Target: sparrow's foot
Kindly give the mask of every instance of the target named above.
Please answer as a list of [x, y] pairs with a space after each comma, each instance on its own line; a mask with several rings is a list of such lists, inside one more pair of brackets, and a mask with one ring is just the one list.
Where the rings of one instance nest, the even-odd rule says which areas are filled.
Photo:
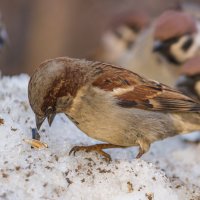
[[136, 157], [136, 159], [138, 159], [146, 152], [140, 147], [139, 146], [139, 151]]
[[104, 157], [105, 160], [109, 162], [112, 160], [110, 155], [104, 152], [102, 149], [111, 148], [119, 148], [121, 147], [116, 145], [110, 144], [95, 144], [97, 145], [85, 146], [76, 146], [71, 149], [69, 153], [70, 156], [73, 153], [75, 155], [77, 151], [83, 151], [90, 152], [94, 151]]
[[140, 145], [139, 148], [139, 152], [136, 157], [136, 159], [138, 159], [145, 153], [149, 150], [150, 146], [151, 145], [147, 142], [145, 142], [144, 140], [138, 144]]

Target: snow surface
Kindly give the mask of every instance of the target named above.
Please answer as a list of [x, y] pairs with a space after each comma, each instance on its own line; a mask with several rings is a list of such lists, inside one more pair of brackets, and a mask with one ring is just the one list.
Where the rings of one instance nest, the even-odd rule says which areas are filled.
[[138, 148], [118, 149], [111, 149], [106, 152], [111, 154], [113, 160], [110, 164], [94, 153], [78, 152], [76, 156], [68, 155], [71, 148], [76, 145], [88, 144], [95, 144], [97, 141], [90, 139], [73, 125], [64, 115], [58, 115], [50, 128], [45, 121], [40, 132], [41, 140], [49, 145], [49, 148], [41, 150], [32, 149], [29, 144], [25, 143], [23, 139], [31, 139], [31, 128], [35, 128], [35, 124], [34, 115], [29, 105], [27, 95], [27, 88], [29, 77], [25, 75], [10, 77], [1, 77], [0, 82], [0, 117], [5, 122], [0, 125], [0, 199], [10, 200], [37, 199], [49, 199], [96, 200], [169, 200], [179, 200], [200, 199], [200, 144], [188, 143], [183, 141], [180, 136], [167, 139], [153, 144], [149, 152], [140, 159], [134, 159]]

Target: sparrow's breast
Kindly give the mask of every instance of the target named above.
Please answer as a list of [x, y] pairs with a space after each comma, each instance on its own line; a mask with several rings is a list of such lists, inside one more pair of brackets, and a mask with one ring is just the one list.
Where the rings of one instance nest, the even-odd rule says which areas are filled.
[[74, 119], [78, 122], [77, 125], [81, 130], [89, 136], [95, 139], [113, 144], [124, 146], [133, 146], [138, 144], [137, 140], [142, 138], [149, 141], [150, 143], [167, 137], [174, 134], [174, 130], [173, 123], [168, 115], [163, 113], [147, 111], [139, 109], [131, 108], [123, 108], [116, 104], [116, 99], [115, 99], [104, 91], [95, 88], [90, 88], [87, 92], [83, 90], [79, 92], [74, 100], [72, 108], [68, 114]]

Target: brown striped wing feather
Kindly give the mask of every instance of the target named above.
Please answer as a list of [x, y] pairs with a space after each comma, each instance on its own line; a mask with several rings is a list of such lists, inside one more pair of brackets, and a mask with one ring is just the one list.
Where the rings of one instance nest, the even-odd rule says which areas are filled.
[[[200, 104], [194, 100], [175, 90], [163, 84], [159, 83], [155, 81], [148, 80], [130, 71], [120, 68], [109, 65], [103, 67], [102, 73], [93, 81], [92, 85], [106, 91], [112, 92], [113, 96], [115, 96], [117, 100], [117, 104], [122, 107], [129, 108], [136, 108], [154, 111], [171, 112], [182, 112], [191, 111], [196, 112], [200, 111]], [[121, 93], [114, 93], [118, 89], [123, 89]]]

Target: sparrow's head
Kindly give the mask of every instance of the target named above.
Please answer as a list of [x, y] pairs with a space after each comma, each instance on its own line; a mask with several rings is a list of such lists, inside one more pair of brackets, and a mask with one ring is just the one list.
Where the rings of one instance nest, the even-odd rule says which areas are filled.
[[179, 90], [188, 95], [196, 99], [200, 100], [200, 56], [196, 56], [185, 63], [181, 68], [181, 75], [177, 81], [176, 85]]
[[176, 11], [168, 10], [170, 11], [165, 11], [157, 20], [155, 24], [154, 39], [154, 44], [153, 51], [159, 53], [164, 57], [170, 62], [174, 64], [179, 64], [183, 63], [187, 60], [195, 56], [199, 48], [199, 45], [197, 41], [197, 26], [196, 22], [193, 17], [186, 13], [180, 11]]
[[103, 43], [106, 45], [111, 48], [116, 49], [116, 45], [120, 47], [120, 46], [124, 48], [124, 49], [128, 49], [132, 47], [137, 37], [141, 30], [142, 30], [148, 26], [150, 21], [150, 18], [146, 12], [142, 11], [134, 11], [123, 14], [122, 14], [116, 17], [113, 21], [111, 26], [111, 30], [108, 31], [104, 34], [103, 39]]
[[74, 65], [73, 59], [67, 58], [59, 58], [50, 60], [43, 62], [32, 76], [29, 82], [28, 91], [28, 95], [30, 104], [32, 109], [35, 114], [36, 119], [36, 123], [38, 131], [44, 120], [47, 118], [50, 126], [52, 123], [54, 118], [57, 113], [62, 113], [67, 112], [72, 104], [73, 99], [85, 78], [83, 74], [84, 74], [84, 69], [82, 72], [80, 67], [79, 69], [79, 63], [81, 66], [81, 62], [76, 61]]

